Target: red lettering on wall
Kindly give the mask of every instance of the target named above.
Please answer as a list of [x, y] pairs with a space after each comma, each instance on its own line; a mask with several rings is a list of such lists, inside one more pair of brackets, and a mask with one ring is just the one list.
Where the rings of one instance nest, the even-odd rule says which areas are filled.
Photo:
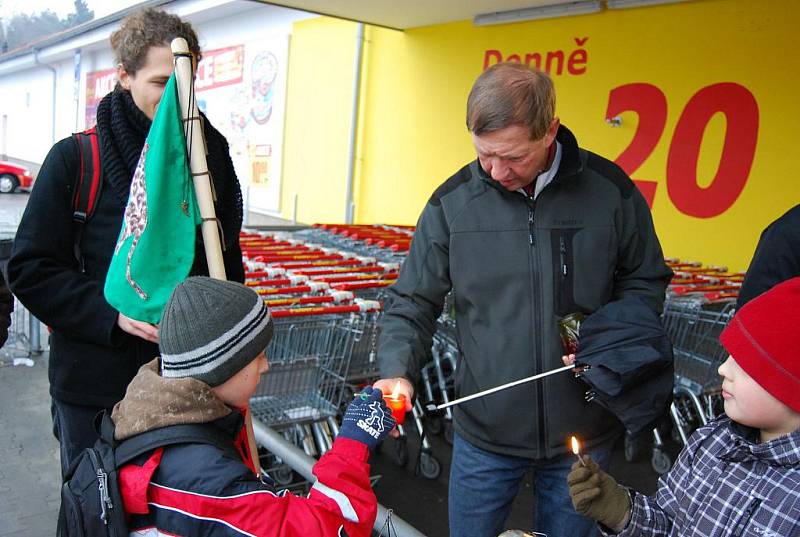
[[[610, 92], [606, 118], [611, 118], [627, 111], [637, 112], [639, 119], [637, 129], [629, 144], [614, 161], [630, 176], [634, 174], [650, 155], [661, 137], [666, 123], [667, 113], [667, 101], [663, 92], [654, 85], [643, 83], [632, 83], [615, 88]], [[652, 209], [657, 183], [649, 180], [634, 180]]]
[[494, 63], [498, 63], [503, 60], [502, 53], [498, 50], [491, 49], [485, 51], [484, 57], [483, 70], [487, 69]]
[[[573, 38], [578, 48], [571, 51], [558, 49], [545, 52], [527, 52], [523, 53], [515, 52], [504, 55], [502, 51], [495, 49], [488, 49], [484, 51], [483, 66], [484, 71], [493, 65], [504, 61], [516, 63], [523, 63], [530, 67], [544, 70], [551, 75], [564, 75], [564, 66], [566, 58], [566, 72], [571, 75], [582, 75], [586, 73], [588, 62], [588, 51], [583, 48], [589, 38], [585, 37], [579, 38]], [[542, 63], [544, 57], [544, 66]]]
[[[666, 170], [666, 186], [669, 197], [676, 208], [684, 214], [699, 218], [710, 218], [723, 213], [735, 203], [747, 182], [754, 158], [758, 138], [759, 112], [755, 98], [748, 89], [738, 84], [728, 82], [714, 84], [701, 89], [688, 102], [681, 113], [669, 146]], [[638, 126], [630, 143], [615, 161], [631, 176], [650, 155], [662, 136], [666, 122], [667, 102], [663, 92], [654, 85], [643, 83], [633, 83], [611, 89], [606, 115], [609, 119], [625, 111], [635, 111], [639, 116]], [[722, 113], [726, 120], [726, 131], [719, 163], [713, 179], [707, 187], [699, 186], [697, 180], [697, 165], [704, 134], [710, 120], [716, 113]], [[634, 180], [652, 208], [657, 182]]]
[[[529, 67], [534, 67], [540, 70], [541, 62], [541, 54], [537, 53], [527, 53], [525, 56], [525, 64]], [[533, 61], [533, 66], [532, 64]]]
[[587, 51], [584, 49], [577, 49], [570, 54], [567, 63], [567, 69], [570, 74], [578, 75], [586, 72], [586, 66], [588, 59]]
[[[561, 75], [563, 71], [564, 55], [563, 51], [552, 51], [547, 53], [546, 60], [545, 71], [550, 74]], [[557, 65], [554, 74], [553, 67], [553, 60], [557, 60]]]
[[[759, 112], [757, 103], [751, 92], [739, 84], [731, 83], [719, 83], [701, 89], [687, 103], [678, 121], [670, 146], [667, 163], [667, 185], [669, 196], [676, 207], [685, 214], [701, 218], [710, 218], [721, 214], [731, 207], [741, 193], [747, 181], [755, 154], [759, 122]], [[705, 189], [697, 184], [697, 164], [704, 133], [709, 122], [716, 113], [724, 113], [726, 120], [726, 132], [719, 164], [712, 182]]]

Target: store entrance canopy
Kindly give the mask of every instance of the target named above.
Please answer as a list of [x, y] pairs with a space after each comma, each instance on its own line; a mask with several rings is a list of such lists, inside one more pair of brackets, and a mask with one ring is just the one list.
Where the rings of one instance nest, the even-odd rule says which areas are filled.
[[400, 30], [464, 20], [474, 20], [476, 24], [493, 24], [600, 11], [604, 3], [599, 0], [568, 1], [562, 0], [404, 0], [278, 0], [263, 2], [339, 18], [361, 22]]

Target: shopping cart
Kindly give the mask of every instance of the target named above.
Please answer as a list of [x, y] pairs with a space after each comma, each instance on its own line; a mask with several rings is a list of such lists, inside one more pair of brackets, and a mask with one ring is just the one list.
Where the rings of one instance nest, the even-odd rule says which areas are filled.
[[[273, 338], [266, 351], [270, 369], [264, 374], [250, 403], [252, 415], [264, 424], [280, 431], [311, 456], [319, 456], [330, 448], [339, 429], [335, 419], [338, 413], [351, 352], [356, 333], [363, 325], [362, 318], [379, 311], [380, 305], [376, 302], [357, 300], [353, 305], [317, 306], [276, 310], [272, 314], [275, 326]], [[281, 484], [285, 480], [286, 467], [281, 466], [278, 460], [267, 471]]]
[[[716, 371], [729, 355], [719, 340], [719, 335], [733, 316], [735, 309], [735, 298], [710, 299], [703, 295], [689, 295], [681, 297], [673, 297], [665, 302], [662, 320], [665, 328], [673, 344], [675, 382], [670, 413], [674, 438], [685, 446], [692, 431], [717, 417], [722, 411], [721, 378]], [[669, 470], [672, 462], [665, 453], [659, 431], [655, 429], [652, 464], [656, 471], [662, 474]]]

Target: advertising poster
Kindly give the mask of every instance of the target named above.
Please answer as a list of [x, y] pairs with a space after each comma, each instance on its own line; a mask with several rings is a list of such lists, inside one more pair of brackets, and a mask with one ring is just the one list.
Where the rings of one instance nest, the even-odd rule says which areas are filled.
[[252, 210], [268, 213], [277, 213], [280, 209], [281, 179], [281, 150], [285, 109], [286, 68], [288, 56], [288, 36], [284, 35], [214, 50], [206, 51], [198, 69], [196, 84], [198, 106], [227, 138], [235, 168], [241, 184], [246, 205]]
[[89, 128], [96, 124], [96, 114], [97, 106], [104, 96], [113, 90], [117, 80], [116, 69], [112, 68], [87, 73], [86, 82], [85, 117], [85, 128]]

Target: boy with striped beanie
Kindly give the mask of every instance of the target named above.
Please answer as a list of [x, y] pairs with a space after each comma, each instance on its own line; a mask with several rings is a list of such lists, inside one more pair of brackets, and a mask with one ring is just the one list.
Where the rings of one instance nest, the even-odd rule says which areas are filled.
[[[321, 457], [313, 469], [317, 479], [307, 497], [297, 497], [285, 491], [277, 493], [269, 477], [257, 478], [250, 462], [244, 414], [261, 376], [269, 371], [265, 350], [273, 335], [273, 323], [268, 308], [255, 291], [238, 283], [192, 276], [177, 286], [166, 306], [159, 326], [161, 357], [143, 366], [130, 384], [124, 399], [114, 407], [115, 439], [122, 441], [152, 430], [173, 425], [200, 424], [212, 431], [214, 438], [227, 438], [228, 446], [211, 443], [186, 443], [163, 446], [143, 455], [120, 470], [120, 487], [130, 530], [171, 535], [270, 535], [369, 536], [377, 514], [377, 502], [370, 484], [368, 459], [370, 451], [394, 428], [394, 422], [379, 390], [368, 388], [349, 405], [333, 448]], [[370, 422], [368, 430], [358, 424]]]

